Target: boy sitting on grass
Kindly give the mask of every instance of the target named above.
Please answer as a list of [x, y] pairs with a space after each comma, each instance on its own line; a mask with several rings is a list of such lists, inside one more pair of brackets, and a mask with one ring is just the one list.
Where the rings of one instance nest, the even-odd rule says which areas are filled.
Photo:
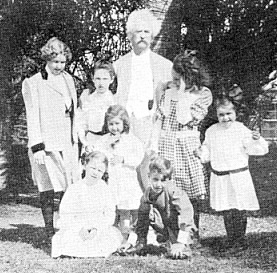
[[190, 245], [192, 242], [191, 236], [192, 232], [195, 228], [193, 217], [193, 208], [188, 197], [185, 192], [181, 192], [174, 184], [171, 178], [173, 170], [171, 166], [170, 161], [156, 155], [149, 164], [149, 179], [150, 185], [146, 189], [142, 197], [138, 213], [138, 220], [136, 230], [136, 234], [132, 233], [130, 235], [127, 243], [121, 246], [120, 251], [131, 254], [132, 253], [140, 254], [147, 244], [147, 236], [150, 225], [158, 234], [157, 239], [160, 243], [169, 243], [168, 254], [170, 258], [181, 259], [191, 257], [191, 252]]

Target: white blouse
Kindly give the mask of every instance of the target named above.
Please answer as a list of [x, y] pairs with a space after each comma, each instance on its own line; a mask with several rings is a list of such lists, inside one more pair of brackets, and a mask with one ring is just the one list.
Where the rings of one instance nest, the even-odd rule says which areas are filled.
[[99, 132], [101, 131], [104, 124], [104, 122], [105, 114], [109, 106], [114, 105], [114, 101], [113, 94], [109, 91], [108, 91], [104, 93], [93, 92], [95, 93], [84, 95], [82, 99], [82, 107], [79, 111], [79, 115], [78, 122], [80, 123], [80, 127], [84, 130], [90, 130], [94, 132]]

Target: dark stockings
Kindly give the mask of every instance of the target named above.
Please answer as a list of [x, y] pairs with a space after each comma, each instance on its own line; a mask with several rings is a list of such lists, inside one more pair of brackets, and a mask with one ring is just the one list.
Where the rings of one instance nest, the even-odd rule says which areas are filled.
[[54, 211], [54, 190], [49, 190], [51, 191], [40, 192], [40, 200], [41, 208], [45, 224], [46, 233], [48, 237], [50, 237], [55, 234], [54, 233], [53, 219]]
[[60, 204], [62, 199], [64, 195], [64, 192], [62, 191], [57, 192], [55, 193], [59, 201], [58, 204]]
[[201, 203], [200, 203], [201, 201], [195, 199], [191, 199], [193, 200], [190, 200], [192, 204], [194, 211], [194, 221], [195, 225], [198, 230], [195, 232], [195, 236], [198, 240], [199, 238], [199, 227], [200, 217]]
[[54, 200], [55, 194], [58, 199], [60, 204], [61, 201], [64, 194], [64, 192], [62, 191], [55, 193], [54, 194], [54, 190], [49, 190], [51, 191], [40, 192], [40, 200], [41, 208], [45, 224], [46, 233], [48, 237], [50, 237], [54, 235], [54, 219], [53, 221], [54, 215]]
[[230, 210], [224, 211], [224, 222], [227, 234], [228, 240], [229, 242], [233, 242], [241, 240], [243, 240], [246, 232], [247, 222], [247, 217], [245, 211], [241, 211], [236, 209], [232, 209]]

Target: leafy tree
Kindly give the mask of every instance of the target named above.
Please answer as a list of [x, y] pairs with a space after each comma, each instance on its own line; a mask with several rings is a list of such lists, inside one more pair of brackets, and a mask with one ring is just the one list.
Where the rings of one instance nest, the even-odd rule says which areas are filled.
[[186, 12], [184, 18], [183, 23], [186, 28], [186, 33], [183, 37], [182, 41], [183, 47], [195, 48], [199, 50], [206, 58], [211, 67], [215, 77], [215, 82], [222, 78], [231, 78], [233, 82], [241, 85], [246, 92], [250, 100], [257, 95], [259, 87], [269, 72], [273, 65], [273, 57], [276, 51], [276, 25], [273, 23], [276, 19], [276, 1], [246, 0], [237, 1], [231, 0], [208, 0], [198, 1], [185, 1], [186, 5], [185, 8]]

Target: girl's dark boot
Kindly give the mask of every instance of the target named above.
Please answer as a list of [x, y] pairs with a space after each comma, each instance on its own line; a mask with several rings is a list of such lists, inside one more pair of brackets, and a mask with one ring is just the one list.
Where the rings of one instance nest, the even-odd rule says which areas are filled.
[[243, 248], [247, 246], [245, 237], [247, 224], [247, 217], [245, 211], [234, 210], [234, 218], [235, 232], [235, 236], [234, 241], [235, 239], [235, 244], [239, 247], [243, 247]]
[[229, 247], [231, 247], [234, 242], [235, 237], [235, 233], [234, 218], [232, 210], [228, 210], [223, 212], [224, 223], [227, 235], [227, 237], [228, 241], [226, 246]]
[[200, 214], [200, 201], [198, 200], [191, 200], [192, 205], [194, 210], [194, 222], [197, 229], [198, 230], [194, 232], [194, 236], [198, 241], [200, 237], [199, 234], [199, 230]]
[[202, 246], [200, 238], [199, 229], [200, 217], [201, 205], [201, 201], [199, 200], [193, 199], [195, 200], [190, 200], [192, 204], [194, 211], [194, 222], [197, 229], [197, 230], [193, 232], [193, 247], [197, 249], [200, 248], [198, 249], [202, 248]]
[[49, 190], [51, 191], [40, 192], [40, 200], [41, 208], [45, 224], [45, 229], [47, 237], [51, 238], [54, 234], [53, 215], [54, 217], [54, 190]]

